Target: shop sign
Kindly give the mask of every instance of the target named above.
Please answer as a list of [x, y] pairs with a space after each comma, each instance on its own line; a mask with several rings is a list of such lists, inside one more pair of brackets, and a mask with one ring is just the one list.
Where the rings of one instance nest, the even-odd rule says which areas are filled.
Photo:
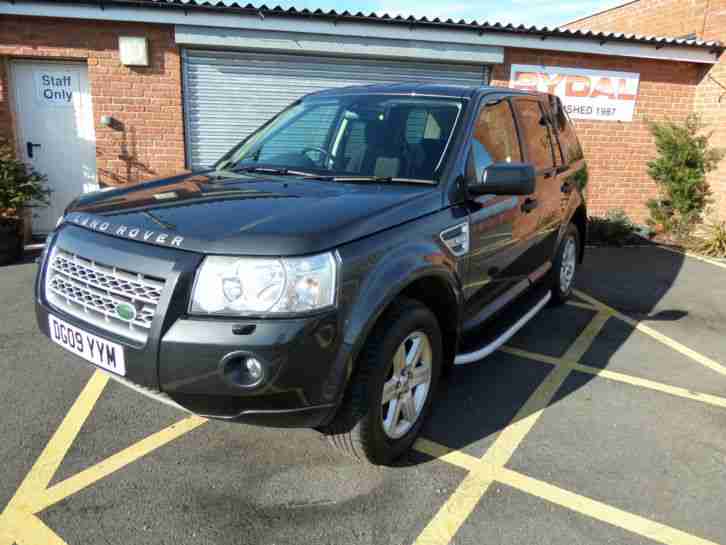
[[639, 73], [622, 72], [548, 66], [520, 65], [512, 65], [511, 72], [510, 87], [522, 90], [543, 92], [558, 95], [571, 118], [576, 119], [619, 121], [632, 122], [637, 98], [639, 82]]

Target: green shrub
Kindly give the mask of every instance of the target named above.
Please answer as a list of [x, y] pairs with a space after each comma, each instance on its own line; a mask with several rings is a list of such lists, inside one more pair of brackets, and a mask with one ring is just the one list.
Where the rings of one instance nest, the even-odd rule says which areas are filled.
[[680, 236], [686, 236], [695, 224], [700, 221], [703, 211], [709, 201], [710, 192], [705, 175], [716, 168], [719, 162], [724, 156], [725, 150], [709, 147], [710, 133], [703, 134], [704, 125], [699, 116], [692, 114], [682, 124], [670, 121], [658, 123], [650, 123], [650, 130], [654, 137], [658, 154], [657, 158], [648, 163], [648, 172], [660, 188], [663, 198], [659, 200], [650, 200], [647, 204], [651, 214], [651, 225], [661, 224], [665, 230]]
[[704, 234], [693, 244], [693, 249], [697, 252], [708, 256], [726, 258], [726, 221], [714, 221], [704, 227]]
[[621, 246], [630, 241], [634, 234], [636, 228], [625, 212], [621, 209], [614, 209], [607, 212], [606, 217], [590, 217], [589, 222], [589, 239], [591, 243], [597, 244]]
[[16, 157], [13, 146], [5, 139], [0, 139], [0, 212], [6, 213], [10, 212], [17, 214], [19, 210], [31, 206], [43, 206], [48, 204], [50, 192], [45, 185], [46, 176], [39, 174]]

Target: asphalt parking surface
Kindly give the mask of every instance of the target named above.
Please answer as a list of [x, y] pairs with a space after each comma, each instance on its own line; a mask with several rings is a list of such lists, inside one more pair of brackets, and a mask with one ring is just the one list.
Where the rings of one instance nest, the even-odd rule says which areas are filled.
[[441, 385], [435, 407], [417, 447], [394, 468], [372, 468], [355, 463], [331, 449], [314, 431], [270, 429], [203, 421], [151, 400], [95, 372], [44, 338], [36, 330], [31, 293], [34, 263], [0, 268], [0, 372], [0, 461], [0, 545], [81, 544], [372, 544], [579, 544], [664, 543], [687, 545], [726, 542], [726, 268], [651, 247], [632, 248], [592, 248], [578, 278], [579, 295], [572, 305], [543, 311], [500, 351], [481, 363], [456, 369]]

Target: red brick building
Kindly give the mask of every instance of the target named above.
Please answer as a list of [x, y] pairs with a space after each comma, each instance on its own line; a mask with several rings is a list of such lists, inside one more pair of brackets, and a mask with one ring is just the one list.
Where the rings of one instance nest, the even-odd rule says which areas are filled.
[[[631, 33], [646, 35], [657, 34], [724, 42], [726, 38], [726, 0], [635, 0], [614, 8], [569, 23], [564, 27], [575, 30], [588, 29], [596, 32], [601, 31]], [[701, 115], [713, 132], [712, 145], [726, 148], [726, 56], [722, 56], [717, 64], [709, 68], [703, 67], [692, 100], [692, 111]], [[726, 217], [726, 161], [722, 161], [718, 170], [710, 175], [709, 182], [714, 193], [716, 209], [722, 217]]]
[[[723, 107], [709, 78], [722, 69], [719, 36], [703, 29], [696, 39], [676, 39], [537, 28], [328, 12], [315, 12], [233, 6], [215, 7], [201, 1], [147, 0], [124, 2], [111, 0], [59, 1], [18, 0], [0, 4], [0, 136], [10, 137], [21, 156], [49, 175], [56, 202], [35, 220], [36, 232], [48, 230], [72, 194], [108, 185], [131, 183], [207, 164], [296, 97], [324, 87], [390, 81], [437, 81], [507, 85], [541, 71], [545, 82], [561, 81], [555, 92], [575, 95], [577, 112], [591, 112], [575, 122], [590, 163], [589, 201], [592, 214], [602, 214], [613, 207], [624, 207], [635, 220], [645, 219], [644, 200], [657, 194], [644, 166], [654, 150], [645, 119], [683, 118], [695, 108], [716, 108], [723, 116]], [[620, 121], [598, 113], [617, 110], [611, 103], [627, 110]], [[684, 34], [666, 27], [656, 34]]]

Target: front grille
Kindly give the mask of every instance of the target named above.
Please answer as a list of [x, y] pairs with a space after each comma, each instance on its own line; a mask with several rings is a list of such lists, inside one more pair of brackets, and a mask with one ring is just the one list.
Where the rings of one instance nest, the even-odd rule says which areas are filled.
[[[156, 312], [164, 285], [163, 279], [152, 277], [110, 265], [97, 262], [55, 247], [52, 251], [48, 263], [45, 285], [47, 299], [51, 305], [92, 324], [136, 341], [145, 342]], [[119, 311], [119, 306], [129, 310], [129, 305], [134, 308], [130, 315], [123, 316]]]

